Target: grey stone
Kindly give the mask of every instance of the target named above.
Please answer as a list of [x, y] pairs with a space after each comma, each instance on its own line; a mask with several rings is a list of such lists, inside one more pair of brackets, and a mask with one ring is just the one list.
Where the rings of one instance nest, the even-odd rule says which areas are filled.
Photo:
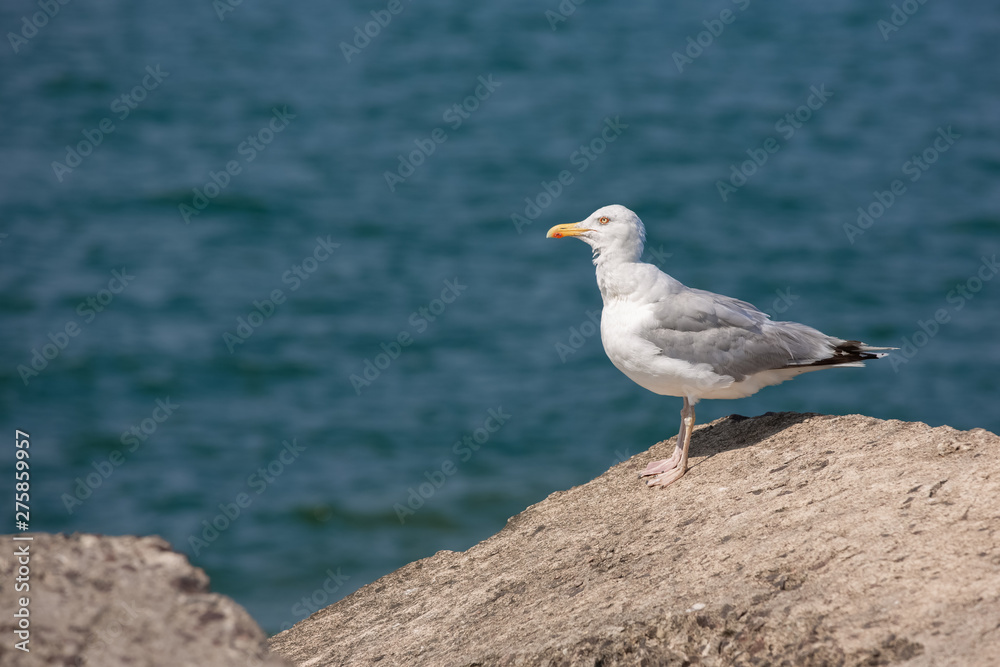
[[692, 443], [692, 469], [680, 481], [663, 490], [646, 488], [636, 476], [650, 460], [668, 457], [674, 445], [669, 440], [623, 462], [587, 484], [554, 494], [509, 520], [504, 530], [462, 553], [442, 552], [398, 569], [270, 639], [271, 649], [300, 665], [774, 665], [803, 666], [878, 665], [996, 667], [1000, 657], [1000, 437], [979, 428], [969, 431], [864, 417], [771, 413], [757, 418], [724, 418], [695, 430]]
[[[5, 546], [0, 554], [0, 609], [4, 610], [0, 620], [0, 665], [24, 667], [91, 665], [96, 667], [143, 666], [279, 667], [288, 664], [266, 650], [266, 635], [241, 606], [228, 597], [208, 592], [209, 577], [159, 537], [116, 537], [81, 534], [71, 535], [31, 533], [32, 541], [14, 541], [10, 535], [0, 537]], [[15, 648], [18, 619], [14, 617], [20, 597], [29, 597], [30, 653]], [[29, 551], [28, 591], [16, 591], [14, 585], [20, 563], [16, 551], [25, 544]]]

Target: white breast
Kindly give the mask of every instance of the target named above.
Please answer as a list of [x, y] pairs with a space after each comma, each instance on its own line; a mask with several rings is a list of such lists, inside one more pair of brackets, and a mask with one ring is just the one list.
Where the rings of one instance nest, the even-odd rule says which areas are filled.
[[662, 395], [699, 398], [733, 385], [733, 378], [716, 374], [708, 364], [697, 364], [664, 356], [656, 345], [640, 336], [638, 332], [649, 329], [653, 324], [653, 317], [648, 306], [621, 300], [614, 300], [605, 304], [601, 322], [601, 336], [605, 351], [614, 366], [636, 383], [650, 391]]

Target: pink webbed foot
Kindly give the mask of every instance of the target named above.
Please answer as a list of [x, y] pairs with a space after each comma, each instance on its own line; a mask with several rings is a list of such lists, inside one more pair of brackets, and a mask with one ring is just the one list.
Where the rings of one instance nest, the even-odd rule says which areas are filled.
[[639, 475], [639, 477], [655, 476], [675, 469], [680, 462], [682, 453], [680, 449], [675, 448], [673, 455], [669, 458], [664, 460], [651, 462], [647, 466]]
[[648, 487], [665, 487], [680, 479], [686, 472], [682, 467], [676, 467], [654, 477], [646, 482]]

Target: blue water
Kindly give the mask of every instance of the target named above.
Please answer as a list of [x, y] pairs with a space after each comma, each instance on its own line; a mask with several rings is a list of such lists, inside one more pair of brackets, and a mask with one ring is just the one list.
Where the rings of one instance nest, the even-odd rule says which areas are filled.
[[[219, 18], [212, 2], [70, 2], [35, 32], [1, 45], [0, 308], [3, 324], [0, 401], [4, 429], [31, 433], [31, 529], [162, 535], [211, 575], [214, 589], [237, 599], [271, 633], [411, 560], [445, 549], [463, 550], [501, 529], [507, 518], [551, 493], [586, 481], [677, 431], [679, 400], [652, 395], [632, 384], [608, 363], [587, 314], [601, 307], [586, 245], [543, 238], [549, 225], [582, 219], [600, 205], [622, 202], [646, 220], [652, 260], [686, 284], [732, 295], [839, 336], [908, 348], [898, 362], [817, 373], [741, 401], [702, 402], [698, 419], [786, 410], [873, 416], [1000, 431], [997, 328], [1000, 281], [988, 260], [1000, 251], [1000, 83], [996, 70], [1000, 7], [990, 2], [927, 2], [893, 18], [891, 2], [682, 2], [636, 7], [590, 0], [557, 21], [558, 2], [264, 3], [246, 0]], [[39, 5], [17, 0], [0, 8], [2, 33], [19, 33]], [[13, 454], [3, 456], [4, 485], [12, 485]], [[856, 229], [859, 206], [877, 215]]]

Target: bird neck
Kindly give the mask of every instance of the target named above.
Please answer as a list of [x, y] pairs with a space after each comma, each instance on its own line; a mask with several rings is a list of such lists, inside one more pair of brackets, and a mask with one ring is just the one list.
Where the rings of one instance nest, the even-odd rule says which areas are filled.
[[613, 268], [614, 266], [639, 262], [643, 251], [643, 246], [640, 244], [620, 245], [616, 245], [598, 250], [595, 248], [593, 262], [598, 268], [602, 267]]
[[619, 298], [632, 292], [636, 287], [637, 274], [627, 269], [637, 265], [638, 261], [628, 261], [610, 258], [602, 261], [595, 261], [597, 283], [605, 303]]

